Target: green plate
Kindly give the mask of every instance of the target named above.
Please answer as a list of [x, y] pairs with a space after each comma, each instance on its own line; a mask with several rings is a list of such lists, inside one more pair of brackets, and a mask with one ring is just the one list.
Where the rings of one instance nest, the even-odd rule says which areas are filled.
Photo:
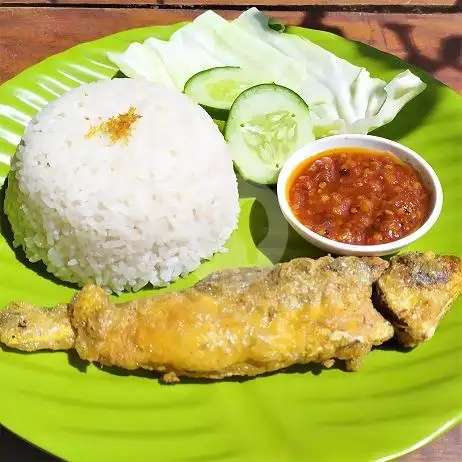
[[[245, 381], [232, 380], [207, 384], [191, 381], [175, 386], [160, 385], [153, 375], [143, 372], [132, 374], [116, 369], [103, 370], [64, 353], [23, 354], [0, 350], [0, 422], [31, 442], [63, 458], [75, 461], [240, 461], [354, 461], [387, 460], [419, 447], [460, 421], [462, 378], [462, 304], [460, 300], [444, 320], [431, 341], [411, 352], [406, 353], [384, 348], [372, 351], [359, 373], [346, 373], [339, 370], [296, 369]], [[412, 248], [462, 255], [461, 215], [462, 191], [462, 101], [457, 94], [420, 71], [415, 70], [428, 84], [427, 90], [407, 106], [391, 125], [375, 133], [401, 142], [417, 151], [431, 163], [440, 177], [445, 195], [443, 212], [435, 227]], [[28, 121], [39, 109], [69, 88], [101, 78], [111, 78], [116, 71], [105, 58], [105, 52], [124, 50], [131, 41], [141, 41], [152, 35], [165, 39], [181, 25], [131, 30], [76, 47], [32, 67], [0, 87], [0, 176], [6, 177], [9, 161]], [[216, 268], [240, 265], [264, 264], [301, 255], [321, 254], [292, 233], [280, 214], [273, 189], [255, 187], [241, 181], [242, 214], [239, 228], [229, 240], [229, 253], [216, 257], [187, 278], [172, 285], [172, 289], [184, 288]], [[51, 304], [69, 300], [75, 289], [58, 282], [44, 272], [42, 266], [28, 264], [21, 253], [10, 249], [11, 234], [4, 215], [1, 219], [0, 258], [0, 307], [15, 298], [42, 304]], [[290, 32], [302, 35], [356, 64], [366, 66], [374, 74], [386, 79], [407, 67], [404, 62], [369, 47], [323, 32], [292, 28]], [[144, 290], [136, 296], [153, 293]]]

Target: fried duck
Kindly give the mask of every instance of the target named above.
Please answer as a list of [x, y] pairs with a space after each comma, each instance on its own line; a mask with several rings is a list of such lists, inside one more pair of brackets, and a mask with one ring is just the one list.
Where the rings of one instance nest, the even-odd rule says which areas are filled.
[[160, 372], [166, 381], [177, 381], [180, 375], [216, 379], [232, 376], [252, 376], [285, 368], [294, 364], [321, 363], [328, 367], [338, 360], [343, 360], [349, 370], [356, 370], [374, 345], [380, 345], [394, 335], [393, 327], [373, 307], [371, 300], [372, 285], [388, 266], [387, 262], [379, 258], [337, 257], [327, 256], [316, 260], [303, 258], [269, 268], [245, 268], [216, 272], [186, 291], [114, 304], [102, 289], [91, 285], [84, 287], [66, 308], [48, 309], [15, 302], [0, 313], [0, 341], [9, 347], [29, 351], [41, 349], [75, 349], [82, 359], [130, 370], [141, 368]]
[[430, 252], [421, 253], [411, 252], [406, 254], [399, 255], [391, 258], [389, 267], [379, 279], [374, 290], [374, 303], [381, 313], [393, 323], [398, 340], [405, 346], [414, 347], [432, 337], [440, 320], [449, 309], [462, 290], [462, 265], [459, 258], [452, 256], [440, 256]]

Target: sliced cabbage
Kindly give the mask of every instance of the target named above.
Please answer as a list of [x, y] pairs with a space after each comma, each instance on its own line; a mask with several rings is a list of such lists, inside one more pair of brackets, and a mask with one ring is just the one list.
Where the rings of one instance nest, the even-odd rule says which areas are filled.
[[120, 53], [108, 52], [107, 55], [109, 60], [114, 64], [128, 77], [143, 77], [147, 79], [173, 88], [174, 86], [168, 71], [159, 55], [147, 45], [136, 42], [133, 42], [124, 53]]
[[150, 37], [144, 44], [134, 43], [123, 53], [109, 53], [107, 57], [129, 77], [142, 76], [150, 80], [183, 90], [185, 82], [192, 76], [203, 70], [224, 66], [237, 66], [249, 72], [263, 83], [270, 81], [289, 88], [299, 94], [309, 106], [317, 138], [339, 133], [366, 133], [391, 121], [406, 103], [423, 91], [426, 85], [416, 76], [409, 71], [401, 73], [388, 83], [380, 79], [371, 77], [367, 69], [358, 67], [338, 57], [306, 39], [295, 35], [277, 32], [268, 26], [268, 18], [256, 8], [251, 8], [242, 14], [233, 22], [227, 21], [212, 11], [205, 12], [189, 24], [175, 32], [168, 42]]
[[264, 42], [285, 54], [305, 64], [307, 75], [305, 80], [297, 83], [296, 88], [290, 88], [299, 93], [310, 106], [317, 119], [314, 123], [320, 126], [316, 131], [323, 134], [346, 133], [366, 133], [391, 121], [406, 103], [423, 91], [427, 85], [408, 70], [398, 75], [389, 83], [377, 78], [372, 78], [367, 70], [356, 66], [338, 57], [306, 39], [295, 35], [278, 33], [269, 27], [267, 17], [256, 8], [251, 8], [242, 14], [233, 22], [256, 39]]
[[159, 54], [164, 62], [177, 89], [182, 91], [186, 82], [190, 77], [199, 72], [214, 67], [226, 65], [231, 61], [213, 55], [203, 45], [191, 32], [194, 32], [186, 26], [175, 33], [171, 40], [167, 42], [154, 38], [150, 38], [144, 43]]

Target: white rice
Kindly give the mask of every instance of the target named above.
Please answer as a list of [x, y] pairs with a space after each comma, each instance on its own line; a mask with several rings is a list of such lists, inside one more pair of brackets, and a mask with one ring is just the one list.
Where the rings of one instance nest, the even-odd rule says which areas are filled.
[[[217, 127], [204, 111], [182, 94], [143, 79], [116, 79], [82, 86], [69, 92], [42, 110], [27, 128], [23, 139], [13, 159], [4, 206], [14, 233], [14, 246], [22, 245], [29, 260], [45, 262], [49, 272], [61, 279], [82, 285], [90, 281], [116, 292], [126, 289], [137, 290], [149, 283], [161, 286], [189, 273], [216, 252], [224, 250], [224, 244], [237, 224], [239, 205], [236, 179], [227, 146]], [[86, 136], [91, 128], [112, 117], [126, 113], [131, 106], [142, 117], [133, 124], [129, 140], [112, 143], [108, 136], [100, 133], [90, 137]]]

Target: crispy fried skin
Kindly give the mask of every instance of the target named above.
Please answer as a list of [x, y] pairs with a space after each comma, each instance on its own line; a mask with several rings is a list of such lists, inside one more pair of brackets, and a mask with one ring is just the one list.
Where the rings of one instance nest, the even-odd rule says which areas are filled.
[[413, 252], [396, 256], [391, 259], [391, 265], [379, 279], [374, 290], [374, 303], [383, 315], [393, 323], [397, 337], [404, 346], [414, 347], [432, 337], [439, 322], [462, 290], [462, 264], [459, 258], [452, 256], [439, 256], [431, 252], [419, 253]]
[[[393, 335], [393, 328], [373, 307], [371, 301], [371, 285], [387, 267], [387, 263], [380, 258], [324, 257], [319, 259], [298, 259], [269, 268], [247, 268], [217, 272], [186, 291], [131, 301], [127, 303], [113, 304], [103, 290], [95, 286], [88, 286], [78, 293], [69, 306], [70, 319], [75, 335], [74, 347], [82, 359], [110, 366], [117, 366], [130, 370], [141, 368], [159, 371], [167, 381], [177, 381], [179, 375], [217, 379], [235, 375], [255, 375], [284, 368], [296, 363], [316, 362], [331, 366], [335, 359], [345, 360], [349, 369], [357, 369], [372, 346], [381, 344]], [[2, 342], [12, 345], [2, 331], [4, 324], [1, 320], [10, 308], [0, 314], [0, 333]], [[31, 315], [27, 322], [28, 328], [37, 331], [45, 324], [39, 319], [40, 327], [32, 324], [36, 317]], [[42, 341], [34, 343], [38, 348], [47, 348], [47, 332], [42, 328]], [[14, 348], [21, 348], [21, 342], [14, 342]], [[26, 342], [27, 349], [31, 351], [31, 342]], [[54, 340], [50, 339], [50, 347], [55, 346]]]
[[59, 305], [52, 309], [39, 307], [23, 302], [11, 302], [6, 310], [0, 312], [0, 342], [12, 348], [24, 351], [35, 351], [44, 349], [55, 350], [66, 350], [74, 347], [75, 337], [68, 314], [67, 305]]

